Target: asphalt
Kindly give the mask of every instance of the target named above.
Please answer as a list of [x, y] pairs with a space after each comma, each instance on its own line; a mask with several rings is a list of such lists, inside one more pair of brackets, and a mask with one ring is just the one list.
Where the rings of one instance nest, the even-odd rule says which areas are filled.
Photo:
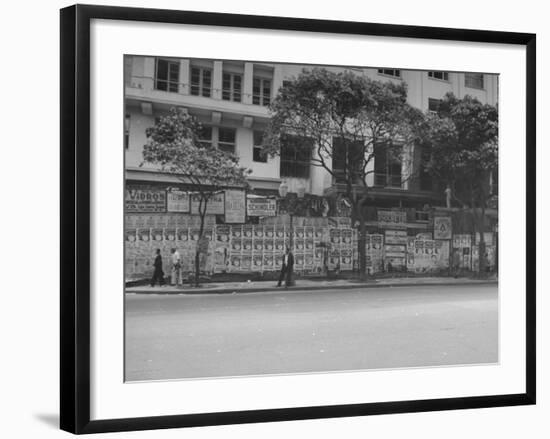
[[132, 294], [227, 294], [284, 291], [317, 291], [337, 289], [342, 289], [421, 286], [474, 285], [497, 284], [497, 279], [493, 277], [486, 279], [476, 279], [461, 277], [416, 277], [412, 278], [403, 277], [399, 278], [385, 278], [362, 281], [355, 279], [334, 279], [330, 280], [310, 279], [295, 279], [295, 285], [287, 288], [277, 286], [274, 280], [264, 281], [218, 282], [201, 283], [199, 287], [187, 284], [179, 286], [168, 285], [151, 287], [150, 285], [134, 286], [127, 286], [124, 292]]
[[127, 294], [125, 300], [125, 379], [131, 381], [231, 376], [385, 369], [390, 368], [493, 364], [498, 361], [498, 287], [494, 285], [423, 286], [373, 289], [366, 294], [363, 288], [345, 289], [337, 288], [316, 292], [297, 291], [260, 294], [148, 295]]

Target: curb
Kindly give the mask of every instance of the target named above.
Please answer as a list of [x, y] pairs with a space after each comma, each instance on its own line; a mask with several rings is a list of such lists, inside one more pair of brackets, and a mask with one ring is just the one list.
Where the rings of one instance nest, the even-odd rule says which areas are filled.
[[[247, 294], [271, 292], [311, 291], [319, 291], [337, 289], [377, 288], [388, 288], [432, 286], [452, 286], [479, 285], [498, 284], [497, 280], [481, 280], [479, 281], [468, 281], [449, 283], [442, 282], [426, 283], [417, 283], [383, 284], [376, 283], [370, 284], [356, 284], [332, 286], [328, 285], [316, 286], [294, 286], [286, 288], [282, 287], [263, 287], [237, 290], [239, 294]], [[147, 294], [168, 295], [180, 295], [227, 294], [237, 294], [237, 291], [230, 289], [202, 289], [193, 289], [171, 290], [165, 291], [159, 290], [125, 291], [125, 294], [132, 294], [143, 295]]]

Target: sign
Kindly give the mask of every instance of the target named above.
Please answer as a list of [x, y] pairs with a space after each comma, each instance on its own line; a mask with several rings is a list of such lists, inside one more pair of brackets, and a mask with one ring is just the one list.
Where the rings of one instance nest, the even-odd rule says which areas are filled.
[[[208, 200], [206, 208], [206, 214], [216, 215], [220, 215], [224, 214], [224, 193], [220, 192], [212, 195]], [[199, 194], [193, 194], [191, 197], [191, 214], [199, 214], [200, 196]]]
[[190, 201], [189, 194], [186, 192], [178, 190], [170, 190], [167, 194], [167, 212], [174, 212], [189, 213], [190, 209]]
[[380, 227], [406, 227], [406, 211], [390, 210], [378, 210], [377, 214], [378, 218], [378, 222]]
[[246, 207], [245, 192], [242, 190], [227, 190], [225, 193], [225, 223], [244, 223], [245, 221]]
[[258, 216], [262, 217], [267, 216], [276, 216], [276, 200], [269, 198], [257, 198], [247, 197], [247, 216]]
[[434, 217], [434, 239], [452, 239], [452, 228], [451, 217]]
[[125, 206], [126, 212], [166, 212], [166, 191], [155, 189], [127, 187], [125, 193]]
[[402, 230], [386, 230], [385, 233], [385, 243], [388, 244], [402, 245], [406, 245], [408, 241], [407, 232]]

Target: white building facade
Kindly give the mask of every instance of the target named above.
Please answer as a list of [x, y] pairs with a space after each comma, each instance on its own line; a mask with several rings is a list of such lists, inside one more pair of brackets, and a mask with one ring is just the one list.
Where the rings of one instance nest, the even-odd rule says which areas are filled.
[[[335, 189], [334, 181], [328, 172], [309, 163], [307, 157], [298, 157], [286, 154], [275, 157], [263, 157], [260, 153], [261, 136], [269, 120], [268, 106], [285, 80], [295, 77], [304, 69], [312, 66], [198, 59], [127, 56], [125, 60], [125, 125], [126, 181], [157, 182], [173, 183], [173, 176], [164, 175], [151, 166], [141, 165], [143, 147], [146, 142], [145, 129], [155, 124], [155, 117], [165, 113], [172, 107], [182, 107], [200, 120], [205, 127], [204, 141], [238, 154], [241, 165], [252, 170], [248, 183], [254, 192], [274, 195], [284, 180], [292, 193], [300, 186], [308, 194], [321, 196]], [[460, 98], [470, 94], [484, 103], [496, 105], [498, 98], [498, 75], [491, 74], [368, 68], [346, 68], [360, 75], [382, 81], [403, 82], [407, 84], [409, 104], [423, 111], [435, 110], [440, 99], [450, 91]], [[433, 188], [428, 185], [413, 184], [404, 176], [411, 173], [402, 162], [385, 167], [387, 175], [371, 174], [369, 183], [378, 199], [383, 199], [427, 201]], [[330, 70], [341, 71], [344, 67], [324, 67]]]

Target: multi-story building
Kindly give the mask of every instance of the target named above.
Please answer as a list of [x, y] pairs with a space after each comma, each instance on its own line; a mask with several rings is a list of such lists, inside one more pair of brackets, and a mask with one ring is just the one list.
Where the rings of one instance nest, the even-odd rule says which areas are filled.
[[[142, 163], [142, 150], [147, 141], [146, 129], [154, 125], [155, 119], [173, 107], [181, 107], [200, 120], [203, 126], [201, 141], [238, 154], [240, 165], [252, 170], [249, 178], [250, 196], [265, 195], [278, 196], [283, 186], [287, 192], [304, 194], [316, 207], [314, 216], [332, 216], [349, 217], [344, 201], [337, 195], [344, 191], [338, 179], [338, 157], [335, 149], [331, 164], [335, 177], [322, 168], [312, 165], [309, 155], [290, 147], [282, 147], [279, 156], [265, 157], [261, 152], [261, 139], [269, 120], [269, 104], [285, 81], [297, 76], [307, 66], [255, 62], [137, 56], [126, 56], [125, 62], [125, 156], [127, 195], [127, 230], [140, 241], [140, 229], [156, 244], [164, 241], [164, 250], [173, 245], [170, 239], [182, 246], [186, 236], [178, 236], [181, 229], [192, 239], [194, 223], [193, 201], [184, 198], [181, 205], [173, 198], [175, 189], [185, 193], [185, 179], [161, 171], [152, 165]], [[434, 239], [436, 211], [425, 206], [444, 206], [444, 188], [439, 187], [422, 169], [410, 169], [421, 166], [422, 149], [412, 146], [398, 159], [382, 153], [375, 156], [368, 175], [372, 208], [368, 224], [370, 233], [390, 233], [384, 239], [389, 246], [379, 269], [392, 265], [415, 267], [418, 261], [405, 261], [404, 233], [411, 238]], [[324, 67], [335, 72], [347, 69], [375, 80], [407, 83], [408, 103], [423, 111], [436, 111], [440, 101], [446, 93], [451, 92], [460, 98], [470, 94], [484, 103], [496, 105], [498, 96], [498, 76], [490, 74], [435, 71], [420, 71], [379, 68]], [[148, 271], [149, 245], [128, 246], [126, 271], [134, 276]], [[211, 202], [208, 228], [225, 221], [223, 195], [220, 200]], [[452, 220], [457, 233], [474, 233], [462, 224], [471, 224], [457, 217]], [[397, 247], [391, 229], [401, 229]], [[473, 263], [469, 257], [463, 264], [471, 267]], [[258, 215], [249, 221], [258, 223]], [[396, 247], [402, 254], [395, 255]], [[430, 256], [431, 250], [427, 248], [426, 255]], [[463, 245], [458, 241], [452, 247]], [[243, 255], [243, 262], [250, 256]], [[448, 211], [442, 215], [453, 215]]]
[[[177, 58], [130, 56], [125, 58], [125, 119], [126, 177], [128, 182], [174, 182], [173, 176], [163, 174], [151, 166], [141, 166], [143, 146], [146, 142], [145, 129], [154, 124], [155, 118], [174, 106], [183, 107], [204, 124], [203, 141], [237, 154], [242, 165], [252, 170], [249, 180], [250, 186], [255, 193], [276, 194], [283, 180], [293, 193], [299, 187], [304, 188], [306, 193], [321, 196], [338, 190], [338, 184], [327, 171], [311, 164], [308, 157], [290, 148], [283, 148], [279, 157], [264, 157], [260, 152], [261, 137], [269, 119], [268, 106], [285, 80], [299, 74], [305, 66], [301, 65]], [[460, 98], [467, 95], [476, 96], [482, 103], [497, 104], [498, 76], [491, 74], [368, 68], [347, 68], [359, 74], [382, 81], [405, 82], [408, 87], [408, 103], [423, 111], [435, 111], [441, 98], [449, 91]], [[420, 172], [416, 179], [406, 178], [412, 171], [406, 167], [421, 160], [388, 161], [382, 155], [371, 162], [375, 172], [368, 175], [372, 195], [377, 202], [386, 207], [430, 204], [443, 198], [439, 187], [436, 193], [432, 180]], [[345, 68], [325, 67], [337, 71]]]

